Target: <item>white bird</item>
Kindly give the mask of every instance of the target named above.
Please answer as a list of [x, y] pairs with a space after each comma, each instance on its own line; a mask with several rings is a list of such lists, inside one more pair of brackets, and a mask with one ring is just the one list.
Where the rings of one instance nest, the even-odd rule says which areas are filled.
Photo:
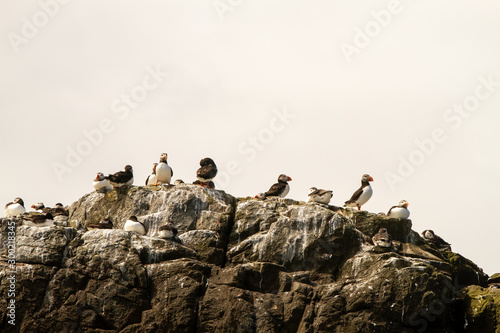
[[160, 157], [160, 161], [156, 167], [156, 172], [157, 182], [159, 183], [166, 184], [170, 185], [171, 179], [172, 175], [173, 177], [173, 172], [172, 168], [168, 165], [167, 160], [168, 156], [167, 153], [162, 153]]
[[13, 200], [14, 201], [6, 204], [4, 211], [4, 216], [7, 217], [11, 217], [15, 216], [20, 215], [26, 212], [26, 210], [24, 206], [24, 202], [21, 198], [17, 197]]
[[145, 182], [145, 185], [149, 186], [150, 185], [157, 185], [158, 183], [156, 173], [156, 168], [158, 164], [159, 163], [154, 163], [153, 166], [152, 170], [152, 174], [150, 174], [147, 178]]
[[331, 190], [329, 190], [317, 189], [316, 187], [312, 187], [310, 188], [310, 192], [308, 195], [308, 202], [314, 202], [326, 204], [330, 204], [329, 203], [333, 195]]
[[93, 186], [96, 191], [99, 192], [106, 192], [110, 191], [114, 188], [113, 187], [110, 183], [105, 177], [103, 173], [99, 172], [100, 173], [97, 173], [96, 177], [93, 182]]
[[128, 231], [132, 231], [137, 233], [141, 235], [145, 235], [146, 234], [146, 230], [144, 224], [138, 220], [136, 216], [131, 216], [126, 222], [124, 226], [124, 230]]
[[389, 212], [387, 214], [388, 217], [395, 218], [401, 218], [406, 219], [410, 216], [410, 212], [407, 208], [409, 204], [406, 200], [401, 200], [398, 206], [394, 206], [390, 208]]

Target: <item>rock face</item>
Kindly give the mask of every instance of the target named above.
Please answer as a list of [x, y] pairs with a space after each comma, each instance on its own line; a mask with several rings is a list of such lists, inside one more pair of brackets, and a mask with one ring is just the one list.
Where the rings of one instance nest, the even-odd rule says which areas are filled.
[[[69, 227], [34, 228], [20, 225], [20, 221], [0, 219], [0, 266], [0, 332], [340, 332], [500, 332], [499, 276], [488, 277], [475, 264], [456, 253], [443, 252], [425, 242], [411, 227], [411, 220], [391, 219], [380, 215], [285, 199], [237, 199], [223, 192], [192, 185], [181, 185], [173, 187], [133, 187], [114, 190], [107, 194], [89, 193], [70, 206]], [[122, 230], [125, 220], [135, 214], [146, 226], [148, 235], [142, 236]], [[372, 244], [371, 237], [381, 228], [386, 228], [393, 238], [393, 248], [381, 248]], [[157, 229], [168, 221], [174, 223], [180, 232], [177, 239], [161, 239]], [[15, 298], [10, 295], [12, 288], [11, 258], [13, 253], [7, 237], [15, 228]], [[86, 231], [85, 226], [110, 217], [116, 228]], [[14, 320], [9, 305], [15, 299], [15, 326], [8, 322]]]

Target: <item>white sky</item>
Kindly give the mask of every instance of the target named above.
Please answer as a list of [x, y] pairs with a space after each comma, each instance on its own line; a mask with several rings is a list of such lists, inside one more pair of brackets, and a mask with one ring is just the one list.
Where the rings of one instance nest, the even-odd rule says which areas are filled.
[[[499, 1], [475, 3], [468, 1], [242, 1], [233, 0], [207, 1], [72, 1], [62, 5], [55, 0], [25, 1], [4, 0], [0, 2], [0, 125], [1, 181], [0, 202], [6, 203], [20, 195], [28, 205], [41, 201], [52, 207], [58, 201], [69, 204], [91, 191], [96, 172], [112, 173], [129, 163], [134, 167], [135, 185], [142, 185], [161, 152], [167, 152], [176, 179], [193, 182], [200, 158], [212, 157], [220, 168], [215, 185], [236, 196], [252, 196], [269, 188], [281, 172], [293, 177], [288, 197], [305, 201], [310, 186], [334, 190], [332, 204], [341, 205], [359, 186], [362, 173], [373, 175], [374, 196], [363, 208], [373, 212], [384, 212], [404, 198], [409, 201], [414, 230], [432, 229], [452, 244], [453, 249], [477, 263], [490, 275], [500, 270], [495, 254], [500, 252], [498, 212], [499, 189], [500, 143], [500, 84]], [[433, 131], [441, 131], [440, 141], [427, 156], [420, 152], [415, 140], [429, 140]], [[401, 160], [411, 158], [416, 167], [392, 184], [387, 179], [388, 172], [399, 176]], [[95, 132], [103, 121], [112, 128], [89, 144], [84, 131]], [[67, 149], [87, 149], [81, 159], [67, 166]], [[463, 118], [449, 108], [468, 102]], [[121, 99], [135, 93], [134, 108], [128, 107]], [[150, 71], [161, 71], [159, 85], [148, 76]], [[54, 172], [55, 164], [66, 166], [65, 173]], [[276, 117], [276, 112], [292, 115], [284, 121]], [[359, 33], [367, 29], [370, 36], [364, 38]], [[342, 48], [357, 51], [346, 56]]]

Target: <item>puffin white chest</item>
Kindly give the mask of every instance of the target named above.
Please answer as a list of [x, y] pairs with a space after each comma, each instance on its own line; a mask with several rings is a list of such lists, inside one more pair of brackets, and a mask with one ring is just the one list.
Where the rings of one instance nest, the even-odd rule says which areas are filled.
[[170, 183], [172, 174], [170, 166], [169, 165], [163, 162], [161, 162], [157, 165], [156, 170], [156, 175], [158, 182], [165, 183]]
[[357, 201], [356, 201], [359, 206], [361, 206], [365, 204], [371, 197], [373, 193], [372, 187], [369, 183], [368, 186], [364, 187], [363, 190], [363, 191]]
[[403, 207], [395, 207], [397, 208], [392, 208], [390, 213], [389, 216], [389, 217], [398, 218], [402, 218], [407, 219], [410, 215], [410, 214], [409, 210]]
[[160, 237], [165, 238], [174, 238], [174, 234], [172, 230], [160, 230], [159, 235], [160, 233]]
[[286, 196], [289, 192], [290, 191], [290, 187], [288, 183], [287, 183], [282, 192], [282, 193], [279, 194], [279, 197], [282, 198], [286, 197]]
[[141, 235], [145, 235], [146, 233], [146, 231], [144, 226], [142, 223], [129, 220], [127, 220], [124, 226], [124, 230], [129, 231], [131, 231], [139, 233]]
[[112, 190], [113, 188], [112, 186], [107, 179], [106, 179], [99, 181], [95, 181], [93, 182], [93, 186], [96, 191], [107, 190]]
[[13, 216], [22, 214], [26, 211], [24, 207], [20, 204], [18, 203], [14, 203], [10, 205], [5, 209], [4, 213], [6, 217], [9, 216]]
[[155, 174], [151, 174], [148, 178], [147, 185], [155, 185], [157, 182], [157, 176]]

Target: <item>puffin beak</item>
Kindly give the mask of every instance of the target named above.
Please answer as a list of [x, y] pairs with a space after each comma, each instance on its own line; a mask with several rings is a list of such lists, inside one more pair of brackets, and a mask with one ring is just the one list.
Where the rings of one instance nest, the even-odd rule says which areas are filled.
[[31, 208], [35, 209], [35, 205], [33, 205], [35, 204], [31, 205]]
[[409, 204], [408, 201], [405, 205], [406, 209], [409, 205]]
[[290, 177], [288, 177], [288, 181], [292, 181], [292, 178]]
[[257, 196], [256, 194], [254, 198], [258, 198], [258, 194]]
[[370, 177], [370, 181], [374, 181], [373, 177]]

